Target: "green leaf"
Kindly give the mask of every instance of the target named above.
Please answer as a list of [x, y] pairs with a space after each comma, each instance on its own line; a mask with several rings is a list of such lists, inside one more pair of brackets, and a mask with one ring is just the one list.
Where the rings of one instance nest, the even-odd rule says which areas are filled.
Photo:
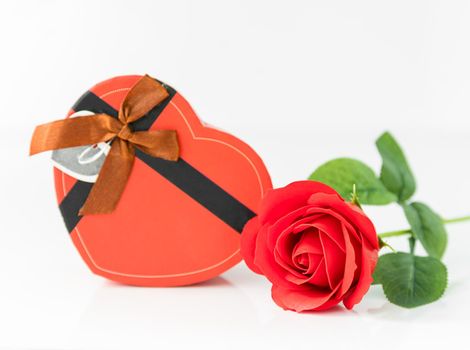
[[349, 200], [352, 192], [353, 186], [356, 185], [356, 190], [361, 204], [378, 205], [384, 205], [394, 202], [398, 199], [394, 194], [389, 192], [369, 167], [360, 161], [348, 158], [338, 158], [325, 163], [318, 168], [310, 175], [309, 179], [325, 183], [333, 188], [344, 198]]
[[412, 231], [416, 237], [421, 243], [428, 254], [434, 258], [441, 259], [445, 251], [447, 244], [447, 233], [441, 218], [433, 210], [423, 203], [415, 202], [408, 205], [402, 205], [407, 219], [411, 226]]
[[403, 152], [396, 141], [390, 133], [386, 132], [376, 141], [376, 145], [382, 158], [383, 162], [381, 172], [380, 179], [388, 190], [396, 194], [400, 202], [406, 201], [408, 199], [413, 195], [416, 189], [416, 186], [414, 178]]
[[377, 283], [382, 284], [385, 295], [390, 302], [406, 308], [411, 308], [427, 304], [435, 301], [442, 296], [447, 286], [447, 270], [444, 264], [440, 261], [432, 257], [421, 257], [408, 253], [403, 253], [391, 253], [380, 256], [377, 266], [374, 273], [374, 279]]
[[376, 276], [373, 276], [373, 280], [371, 284], [372, 285], [379, 285], [381, 284], [380, 281], [377, 281], [379, 280], [374, 277]]

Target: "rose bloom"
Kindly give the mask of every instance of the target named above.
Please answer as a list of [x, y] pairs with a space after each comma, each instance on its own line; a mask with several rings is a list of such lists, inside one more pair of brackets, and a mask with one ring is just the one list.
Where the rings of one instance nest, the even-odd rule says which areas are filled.
[[309, 310], [323, 310], [333, 307], [342, 301], [346, 308], [352, 309], [354, 305], [360, 302], [372, 283], [372, 274], [378, 258], [379, 244], [376, 232], [372, 223], [359, 207], [345, 201], [330, 187], [318, 182], [310, 181], [299, 181], [282, 188], [273, 190], [266, 194], [261, 203], [258, 216], [253, 218], [246, 224], [241, 237], [241, 253], [249, 268], [255, 272], [264, 275], [272, 284], [272, 298], [282, 308], [299, 312]]

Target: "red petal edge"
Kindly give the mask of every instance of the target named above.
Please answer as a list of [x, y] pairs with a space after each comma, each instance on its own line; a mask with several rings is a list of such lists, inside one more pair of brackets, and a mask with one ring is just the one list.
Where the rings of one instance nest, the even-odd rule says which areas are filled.
[[259, 221], [258, 217], [254, 217], [247, 222], [241, 234], [240, 251], [243, 258], [248, 267], [254, 272], [258, 274], [263, 274], [261, 270], [255, 265], [254, 261], [256, 246], [256, 241], [258, 233], [260, 228]]
[[261, 203], [259, 213], [260, 221], [261, 225], [275, 223], [278, 219], [295, 210], [306, 205], [308, 200], [312, 194], [319, 193], [324, 193], [340, 197], [335, 190], [328, 186], [319, 182], [306, 180], [294, 182], [282, 188], [271, 190], [266, 194]]

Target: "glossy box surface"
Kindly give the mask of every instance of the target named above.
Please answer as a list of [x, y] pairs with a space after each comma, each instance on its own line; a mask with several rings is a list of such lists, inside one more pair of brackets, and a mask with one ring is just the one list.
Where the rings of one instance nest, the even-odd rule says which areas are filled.
[[[55, 167], [54, 171], [57, 199], [67, 228], [78, 251], [91, 270], [98, 275], [126, 284], [149, 286], [171, 286], [192, 284], [215, 277], [240, 261], [239, 246], [240, 234], [246, 221], [256, 214], [257, 206], [264, 193], [271, 188], [270, 177], [261, 159], [250, 147], [233, 136], [202, 124], [186, 100], [172, 88], [165, 85], [171, 96], [132, 126], [137, 130], [177, 129], [180, 148], [180, 161], [171, 162], [151, 157], [138, 151], [131, 175], [116, 209], [112, 214], [79, 217], [78, 212], [93, 183], [79, 181]], [[126, 94], [140, 76], [122, 76], [105, 81], [93, 87], [78, 100], [68, 115], [83, 110], [115, 116]]]

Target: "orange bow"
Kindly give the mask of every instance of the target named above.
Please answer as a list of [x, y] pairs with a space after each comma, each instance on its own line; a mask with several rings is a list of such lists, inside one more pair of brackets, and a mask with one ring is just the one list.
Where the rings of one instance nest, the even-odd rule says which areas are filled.
[[87, 145], [113, 140], [111, 147], [98, 176], [84, 205], [80, 210], [79, 215], [111, 213], [116, 207], [130, 175], [135, 157], [135, 147], [152, 156], [172, 161], [178, 160], [179, 154], [179, 148], [176, 130], [139, 131], [134, 132], [129, 124], [139, 119], [169, 96], [165, 88], [146, 74], [134, 85], [125, 98], [121, 106], [117, 119], [105, 114], [97, 114], [60, 120], [37, 126], [33, 135], [30, 148], [30, 155], [50, 150]]

